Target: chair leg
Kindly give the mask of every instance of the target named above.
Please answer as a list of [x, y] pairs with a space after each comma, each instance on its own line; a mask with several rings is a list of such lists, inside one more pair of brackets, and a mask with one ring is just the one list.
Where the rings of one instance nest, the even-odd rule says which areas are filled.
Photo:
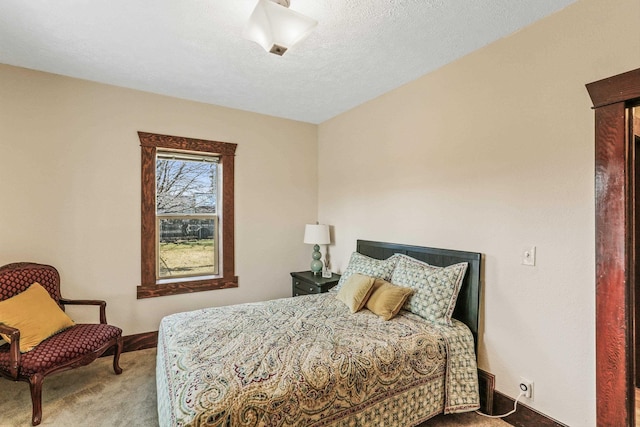
[[122, 336], [119, 336], [117, 340], [116, 347], [114, 355], [113, 366], [114, 372], [118, 375], [122, 373], [122, 369], [119, 365], [119, 360], [121, 353], [123, 349], [123, 340]]
[[35, 426], [41, 423], [42, 417], [42, 386], [44, 377], [41, 373], [37, 373], [30, 377], [29, 380], [32, 404], [32, 425]]

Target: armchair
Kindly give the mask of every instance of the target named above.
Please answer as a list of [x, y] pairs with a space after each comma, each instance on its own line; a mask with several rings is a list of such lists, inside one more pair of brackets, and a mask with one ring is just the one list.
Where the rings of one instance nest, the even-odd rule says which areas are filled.
[[119, 365], [119, 358], [123, 348], [122, 329], [106, 324], [106, 302], [95, 300], [71, 300], [60, 297], [60, 277], [58, 271], [52, 266], [33, 263], [14, 263], [0, 267], [0, 302], [26, 291], [34, 283], [38, 283], [47, 290], [51, 297], [63, 311], [66, 305], [99, 305], [100, 317], [100, 324], [76, 324], [44, 340], [31, 350], [24, 353], [20, 353], [20, 330], [0, 323], [0, 332], [9, 338], [9, 342], [0, 346], [0, 375], [15, 381], [24, 381], [29, 383], [32, 402], [32, 425], [38, 425], [42, 419], [42, 384], [45, 376], [58, 372], [89, 364], [109, 349], [114, 347], [113, 369], [116, 374], [121, 374], [122, 370]]

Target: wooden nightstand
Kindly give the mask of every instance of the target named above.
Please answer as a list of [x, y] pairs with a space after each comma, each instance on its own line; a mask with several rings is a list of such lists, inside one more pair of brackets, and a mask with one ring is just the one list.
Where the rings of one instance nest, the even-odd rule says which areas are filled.
[[341, 276], [337, 274], [333, 273], [331, 278], [323, 278], [321, 274], [315, 275], [310, 271], [304, 271], [302, 272], [294, 272], [290, 273], [292, 277], [292, 295], [294, 296], [323, 293], [326, 292], [337, 284]]

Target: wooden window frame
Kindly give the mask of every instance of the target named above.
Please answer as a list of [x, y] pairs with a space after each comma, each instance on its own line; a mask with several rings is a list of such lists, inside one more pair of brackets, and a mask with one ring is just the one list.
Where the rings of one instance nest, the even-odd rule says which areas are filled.
[[[237, 144], [142, 132], [138, 132], [141, 149], [141, 285], [137, 287], [137, 299], [238, 287], [238, 278], [235, 274], [234, 249], [234, 161]], [[156, 280], [156, 208], [155, 204], [156, 184], [156, 149], [178, 150], [215, 155], [219, 156], [222, 173], [222, 227], [219, 234], [222, 238], [222, 271], [220, 277], [197, 279], [199, 278], [183, 278], [172, 280]]]

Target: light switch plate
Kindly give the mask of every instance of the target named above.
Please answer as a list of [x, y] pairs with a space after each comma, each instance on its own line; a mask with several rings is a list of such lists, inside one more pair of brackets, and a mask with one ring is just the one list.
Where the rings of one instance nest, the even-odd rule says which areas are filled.
[[536, 249], [535, 245], [530, 247], [524, 248], [522, 251], [521, 257], [522, 261], [522, 265], [531, 266], [535, 266], [536, 260]]

